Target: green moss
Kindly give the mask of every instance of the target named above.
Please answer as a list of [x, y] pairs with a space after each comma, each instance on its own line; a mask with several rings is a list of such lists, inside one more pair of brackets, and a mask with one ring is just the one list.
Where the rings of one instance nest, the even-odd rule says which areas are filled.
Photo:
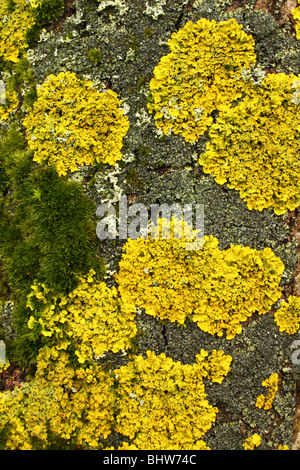
[[147, 83], [147, 80], [145, 76], [140, 76], [142, 77], [139, 77], [137, 84], [137, 89], [140, 91], [143, 87], [144, 89]]
[[94, 64], [99, 65], [101, 62], [103, 54], [102, 54], [101, 50], [95, 48], [93, 49], [88, 50], [88, 56], [89, 58]]
[[42, 27], [56, 20], [59, 15], [63, 13], [64, 5], [65, 4], [64, 0], [42, 0], [41, 4], [35, 9], [35, 14], [36, 24]]
[[6, 443], [8, 434], [8, 430], [3, 428], [4, 429], [0, 429], [0, 450], [5, 450], [6, 448]]
[[152, 29], [148, 28], [146, 28], [144, 32], [145, 39], [146, 37], [147, 39], [152, 37], [154, 35], [154, 31]]
[[131, 49], [136, 53], [138, 52], [140, 47], [140, 43], [138, 39], [135, 35], [135, 34], [130, 35], [132, 36], [128, 36], [128, 38], [126, 38], [127, 47], [127, 51]]
[[130, 169], [129, 171], [128, 169], [126, 180], [128, 182], [137, 180], [136, 179], [136, 170], [134, 169]]
[[2, 194], [6, 192], [9, 188], [9, 179], [7, 174], [5, 170], [5, 162], [9, 157], [12, 154], [23, 150], [25, 146], [25, 139], [18, 129], [17, 125], [14, 124], [11, 128], [9, 132], [2, 136], [2, 139], [0, 147], [0, 190]]
[[0, 200], [0, 253], [5, 283], [7, 283], [11, 292], [11, 296], [16, 302], [14, 321], [16, 328], [16, 344], [14, 352], [19, 363], [33, 360], [39, 349], [32, 346], [37, 340], [28, 335], [25, 297], [34, 281], [43, 282], [57, 295], [69, 292], [77, 285], [79, 275], [87, 273], [92, 267], [101, 279], [104, 274], [104, 266], [102, 261], [97, 255], [98, 243], [95, 228], [95, 205], [85, 197], [82, 186], [78, 183], [59, 177], [54, 167], [36, 166], [32, 161], [32, 152], [28, 152], [24, 147], [24, 138], [14, 127], [7, 135], [0, 147], [1, 163], [1, 187], [4, 194], [8, 194]]

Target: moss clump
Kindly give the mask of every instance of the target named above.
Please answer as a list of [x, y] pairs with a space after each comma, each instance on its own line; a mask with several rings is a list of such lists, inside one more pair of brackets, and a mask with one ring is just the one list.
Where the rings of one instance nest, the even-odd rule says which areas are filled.
[[63, 14], [65, 4], [65, 0], [30, 0], [33, 8], [33, 23], [26, 33], [26, 40], [29, 46], [33, 46], [38, 41], [42, 28], [52, 23]]
[[95, 256], [97, 242], [94, 223], [94, 205], [86, 198], [80, 185], [76, 183], [60, 179], [53, 167], [36, 169], [32, 172], [32, 154], [17, 154], [7, 170], [10, 176], [14, 193], [11, 202], [14, 206], [14, 212], [9, 211], [3, 199], [1, 206], [1, 217], [0, 228], [2, 262], [5, 276], [9, 279], [11, 287], [14, 292], [25, 292], [32, 281], [38, 279], [57, 292], [67, 292], [76, 285], [77, 274], [86, 272], [92, 267], [99, 269], [100, 261]]
[[67, 180], [59, 176], [53, 166], [38, 167], [32, 161], [32, 152], [25, 151], [23, 137], [16, 129], [12, 129], [2, 143], [0, 147], [1, 162], [0, 166], [1, 186], [4, 196], [0, 201], [0, 253], [2, 266], [3, 286], [7, 285], [16, 304], [14, 309], [13, 318], [16, 334], [14, 349], [15, 359], [22, 365], [34, 362], [39, 345], [33, 346], [28, 338], [26, 298], [34, 281], [45, 284], [56, 295], [67, 294], [76, 287], [80, 275], [86, 274], [93, 268], [100, 280], [104, 274], [104, 263], [97, 255], [98, 242], [95, 229], [95, 208], [93, 203], [87, 199], [81, 185]]
[[36, 98], [36, 83], [34, 75], [27, 58], [24, 56], [16, 62], [10, 62], [5, 64], [5, 73], [2, 75], [6, 78], [2, 81], [3, 95], [1, 98], [0, 109], [0, 127], [7, 128], [11, 122], [20, 122], [23, 116], [23, 111], [32, 105]]
[[101, 62], [103, 54], [102, 54], [101, 50], [94, 48], [88, 50], [88, 56], [89, 58], [94, 64], [99, 65]]
[[94, 357], [100, 357], [108, 351], [117, 352], [130, 348], [132, 340], [138, 331], [134, 322], [135, 312], [125, 315], [116, 288], [108, 288], [104, 282], [97, 282], [94, 278], [95, 273], [92, 269], [87, 276], [79, 278], [79, 285], [66, 296], [56, 297], [51, 296], [51, 292], [43, 285], [36, 283], [32, 284], [32, 291], [28, 296], [26, 305], [31, 313], [28, 323], [28, 327], [37, 337], [41, 337], [47, 345], [67, 350], [71, 349], [73, 355], [80, 365]]
[[[300, 6], [291, 11], [293, 17], [296, 23], [296, 38], [299, 39], [300, 39]], [[298, 1], [298, 3], [300, 3], [299, 0]]]

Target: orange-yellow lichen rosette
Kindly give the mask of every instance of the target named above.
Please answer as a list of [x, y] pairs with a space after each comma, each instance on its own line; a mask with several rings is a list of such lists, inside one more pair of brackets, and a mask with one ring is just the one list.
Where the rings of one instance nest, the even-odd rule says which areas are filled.
[[20, 53], [21, 52], [26, 49], [27, 45], [26, 40], [26, 33], [34, 24], [34, 4], [29, 1], [23, 0], [16, 0], [12, 1], [6, 0], [1, 0], [0, 5], [0, 56], [6, 61], [18, 62]]
[[114, 165], [123, 157], [121, 151], [123, 144], [123, 140], [129, 128], [129, 121], [120, 107], [121, 103], [116, 93], [111, 90], [100, 92], [95, 89], [92, 82], [78, 77], [72, 72], [61, 72], [57, 76], [50, 74], [37, 91], [37, 99], [24, 123], [26, 127], [29, 147], [34, 151], [34, 160], [40, 163], [47, 162], [56, 166], [57, 171], [61, 176], [69, 172], [77, 171], [79, 166], [96, 164], [98, 162]]
[[229, 188], [239, 191], [241, 197], [247, 204], [248, 208], [261, 211], [266, 208], [272, 208], [277, 215], [294, 210], [300, 203], [300, 182], [299, 178], [300, 158], [300, 77], [281, 74], [269, 74], [260, 85], [248, 90], [245, 98], [233, 107], [226, 107], [220, 113], [216, 123], [211, 126], [209, 133], [210, 141], [207, 145], [206, 153], [202, 154], [199, 161], [203, 168], [204, 172], [211, 174], [217, 183], [222, 184], [226, 183]]
[[268, 247], [261, 251], [245, 247], [232, 245], [228, 250], [220, 250], [218, 240], [212, 236], [205, 236], [203, 247], [198, 250], [186, 251], [185, 240], [172, 238], [164, 240], [146, 239], [128, 240], [124, 247], [124, 252], [116, 278], [124, 307], [129, 312], [138, 307], [145, 309], [146, 314], [162, 319], [183, 324], [187, 319], [196, 322], [200, 329], [211, 334], [221, 336], [226, 333], [226, 339], [231, 339], [242, 331], [242, 323], [255, 313], [266, 314], [281, 295], [280, 281], [284, 270], [283, 262]]
[[284, 302], [282, 302], [280, 306], [276, 311], [274, 315], [274, 319], [281, 332], [285, 332], [291, 335], [297, 333], [300, 329], [300, 297], [291, 296]]
[[157, 127], [165, 134], [171, 132], [182, 135], [187, 142], [197, 141], [200, 137], [213, 122], [212, 112], [240, 97], [249, 84], [249, 74], [251, 74], [251, 67], [255, 65], [254, 41], [251, 35], [247, 35], [239, 24], [233, 19], [218, 23], [214, 20], [201, 19], [196, 23], [188, 22], [181, 30], [173, 34], [168, 43], [170, 53], [162, 58], [154, 70], [154, 77], [150, 83], [151, 94], [148, 109], [153, 115]]

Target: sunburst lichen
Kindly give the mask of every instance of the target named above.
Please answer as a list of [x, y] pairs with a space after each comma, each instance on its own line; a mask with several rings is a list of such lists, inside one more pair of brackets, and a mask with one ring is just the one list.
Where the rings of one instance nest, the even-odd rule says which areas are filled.
[[63, 12], [64, 0], [1, 0], [0, 5], [0, 57], [5, 61], [18, 62], [20, 57], [32, 42], [38, 40], [42, 27], [52, 22], [57, 16]]
[[167, 135], [170, 131], [176, 134], [181, 134], [187, 142], [196, 142], [199, 138], [213, 122], [211, 115], [213, 111], [241, 97], [243, 92], [247, 86], [248, 80], [242, 78], [249, 74], [256, 60], [253, 38], [245, 33], [235, 19], [232, 19], [218, 23], [213, 20], [201, 19], [195, 24], [189, 22], [179, 31], [173, 34], [168, 43], [171, 52], [163, 57], [154, 70], [154, 77], [150, 83], [151, 96], [148, 105], [149, 112], [153, 114], [157, 127]]
[[[208, 431], [215, 420], [218, 409], [208, 403], [202, 378], [210, 375], [213, 382], [217, 375], [217, 382], [221, 382], [230, 370], [231, 357], [224, 355], [223, 351], [214, 351], [213, 355], [218, 355], [217, 360], [205, 363], [204, 358], [209, 354], [203, 350], [196, 358], [197, 363], [192, 365], [183, 365], [179, 362], [175, 362], [163, 354], [156, 356], [152, 351], [147, 351], [147, 358], [137, 356], [125, 366], [115, 370], [118, 377], [119, 412], [117, 416], [116, 431], [134, 440], [131, 445], [140, 450], [165, 449], [209, 449], [200, 438]], [[125, 444], [121, 449], [130, 448]]]
[[269, 410], [272, 406], [273, 401], [276, 393], [278, 389], [278, 380], [279, 378], [277, 373], [273, 373], [269, 378], [262, 382], [262, 386], [266, 387], [268, 391], [268, 392], [267, 396], [266, 396], [262, 394], [257, 397], [256, 406], [256, 407], [261, 408], [265, 410]]
[[211, 140], [207, 145], [207, 151], [200, 158], [199, 162], [203, 167], [204, 172], [211, 174], [219, 184], [227, 183], [228, 187], [239, 191], [241, 198], [245, 200], [249, 209], [262, 210], [271, 206], [277, 216], [289, 210], [294, 210], [300, 203], [300, 186], [299, 182], [300, 148], [299, 128], [300, 109], [299, 105], [300, 83], [299, 77], [282, 74], [269, 74], [263, 81], [261, 85], [249, 89], [245, 98], [236, 106], [232, 108], [227, 107], [221, 111], [216, 123], [211, 126], [209, 134]]
[[204, 331], [222, 336], [225, 331], [227, 339], [231, 339], [242, 330], [241, 323], [256, 312], [266, 314], [282, 294], [279, 285], [284, 269], [283, 263], [269, 248], [259, 251], [245, 247], [232, 245], [228, 250], [220, 251], [218, 244], [218, 240], [212, 236], [205, 236], [202, 250], [186, 251], [184, 239], [171, 238], [167, 240], [140, 239], [127, 241], [116, 279], [119, 285], [119, 291], [125, 307], [131, 311], [136, 307], [144, 308], [147, 314], [183, 324], [186, 318], [191, 319]]
[[300, 328], [300, 297], [290, 296], [286, 302], [282, 302], [279, 309], [274, 313], [274, 319], [281, 332], [285, 332], [291, 335], [297, 333]]
[[257, 434], [253, 434], [253, 435], [247, 438], [244, 443], [243, 446], [245, 450], [252, 450], [256, 447], [258, 447], [261, 443], [261, 437]]
[[121, 151], [123, 143], [123, 139], [129, 129], [129, 121], [120, 108], [120, 102], [115, 92], [108, 90], [104, 92], [98, 92], [93, 86], [93, 82], [79, 78], [72, 72], [61, 72], [57, 76], [49, 75], [46, 80], [37, 90], [37, 98], [29, 115], [24, 119], [24, 125], [27, 129], [29, 147], [34, 151], [34, 160], [40, 163], [46, 161], [50, 164], [55, 164], [57, 170], [60, 175], [64, 175], [69, 171], [73, 172], [78, 170], [78, 166], [95, 164], [97, 162], [108, 163], [113, 165], [123, 157]]
[[[34, 284], [28, 298], [27, 305], [33, 313], [28, 322], [28, 327], [41, 337], [53, 338], [54, 342], [58, 344], [58, 348], [67, 350], [71, 344], [74, 349], [79, 363], [83, 363], [94, 356], [101, 356], [108, 351], [117, 352], [130, 347], [131, 341], [137, 332], [134, 320], [134, 314], [125, 315], [116, 289], [107, 287], [105, 283], [95, 281], [93, 277], [95, 273], [91, 271], [87, 277], [80, 277], [78, 286], [67, 296], [60, 298], [53, 298], [51, 304], [47, 298], [48, 291], [44, 286]], [[36, 307], [36, 302], [45, 307], [41, 309]]]
[[52, 348], [42, 348], [38, 357], [37, 366], [37, 371], [33, 380], [24, 383], [13, 392], [0, 392], [0, 429], [5, 429], [6, 437], [6, 449], [32, 450], [50, 448], [52, 441], [61, 439], [68, 443], [68, 448], [83, 446], [98, 447], [100, 437], [106, 438], [111, 432], [114, 409], [113, 377], [93, 364], [85, 368], [76, 368], [70, 364], [68, 356], [65, 351]]

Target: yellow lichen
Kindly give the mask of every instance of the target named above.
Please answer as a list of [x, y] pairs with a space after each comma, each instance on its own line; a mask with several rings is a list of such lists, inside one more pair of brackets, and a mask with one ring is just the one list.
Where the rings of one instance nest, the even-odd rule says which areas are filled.
[[270, 409], [272, 406], [273, 401], [276, 393], [278, 389], [278, 374], [274, 372], [269, 378], [262, 382], [262, 386], [266, 387], [268, 389], [268, 393], [267, 396], [266, 396], [262, 394], [257, 397], [256, 406], [256, 407], [265, 409], [266, 410]]
[[70, 365], [67, 352], [53, 348], [42, 348], [39, 354], [37, 362], [37, 371], [34, 379], [23, 384], [12, 392], [0, 392], [0, 428], [5, 428], [7, 434], [6, 449], [13, 449], [26, 450], [35, 449], [38, 442], [39, 448], [45, 448], [53, 435], [79, 446], [86, 445], [93, 447], [98, 446], [100, 437], [106, 438], [111, 432], [113, 420], [113, 406], [114, 402], [113, 383], [113, 378], [94, 364], [86, 368], [75, 368]]
[[261, 437], [257, 434], [253, 434], [253, 435], [247, 438], [244, 443], [243, 446], [245, 450], [252, 450], [256, 447], [258, 447], [261, 443]]
[[[298, 6], [298, 7], [292, 10], [291, 12], [296, 24], [296, 38], [299, 39], [300, 39], [300, 6]], [[300, 3], [300, 1], [298, 0], [299, 5]]]
[[291, 335], [297, 333], [300, 328], [300, 298], [295, 296], [290, 296], [286, 302], [282, 302], [279, 309], [274, 313], [274, 319], [279, 328], [280, 332], [286, 332]]
[[223, 252], [219, 249], [218, 240], [212, 236], [204, 236], [204, 245], [200, 250], [189, 251], [185, 250], [185, 239], [175, 239], [171, 235], [170, 239], [146, 239], [128, 240], [124, 247], [125, 252], [119, 265], [119, 272], [116, 276], [124, 308], [131, 312], [137, 307], [144, 308], [147, 314], [183, 324], [186, 319], [191, 319], [204, 331], [222, 336], [225, 331], [227, 339], [231, 339], [243, 329], [241, 323], [255, 313], [264, 314], [268, 312], [273, 304], [279, 299], [281, 292], [279, 285], [284, 269], [282, 261], [276, 257], [270, 248], [260, 251], [240, 246], [232, 246]]
[[[185, 365], [147, 350], [146, 357], [133, 356], [129, 363], [113, 371], [104, 371], [94, 360], [108, 351], [116, 352], [129, 348], [137, 331], [134, 319], [135, 307], [144, 307], [147, 314], [183, 323], [188, 317], [204, 331], [231, 339], [242, 330], [241, 324], [255, 312], [265, 314], [280, 295], [279, 283], [285, 266], [270, 249], [259, 251], [237, 245], [221, 252], [215, 237], [205, 237], [203, 247], [191, 252], [186, 250], [187, 239], [154, 240], [148, 239], [128, 240], [117, 278], [121, 295], [114, 289], [94, 280], [94, 272], [80, 278], [78, 287], [67, 296], [49, 299], [50, 292], [44, 285], [34, 283], [26, 305], [32, 312], [27, 325], [44, 345], [40, 350], [37, 360], [35, 377], [11, 392], [0, 393], [0, 429], [5, 428], [7, 449], [34, 449], [37, 442], [41, 448], [46, 447], [54, 435], [78, 445], [98, 447], [100, 437], [105, 439], [113, 430], [133, 440], [120, 445], [119, 450], [164, 449], [210, 449], [202, 439], [215, 420], [218, 410], [207, 401], [203, 378], [220, 384], [230, 370], [232, 358], [221, 351], [200, 351], [193, 365]], [[261, 209], [273, 204], [278, 215], [299, 202], [299, 188], [294, 174], [299, 165], [296, 131], [300, 128], [291, 120], [291, 111], [298, 118], [299, 82], [297, 77], [269, 76], [260, 88], [249, 84], [250, 67], [255, 63], [254, 42], [234, 20], [218, 23], [203, 19], [195, 24], [189, 23], [169, 40], [170, 54], [163, 58], [156, 68], [150, 85], [153, 101], [147, 105], [161, 131], [179, 133], [189, 142], [195, 142], [212, 123], [211, 113], [215, 110], [221, 111], [217, 125], [222, 126], [222, 119], [232, 126], [240, 127], [238, 112], [242, 117], [241, 134], [252, 135], [256, 124], [263, 124], [269, 140], [260, 140], [270, 156], [279, 158], [288, 144], [284, 162], [275, 160], [276, 168], [269, 178], [277, 182], [272, 193], [267, 176], [263, 194], [256, 205], [253, 201], [257, 196], [257, 178], [261, 171], [260, 160], [256, 158], [250, 188], [239, 188], [241, 181], [230, 169], [229, 186], [242, 191], [249, 207]], [[121, 109], [117, 95], [111, 91], [99, 93], [90, 82], [68, 72], [50, 76], [38, 90], [37, 100], [24, 122], [35, 161], [55, 164], [59, 174], [76, 171], [80, 165], [91, 165], [97, 162], [114, 164], [120, 159], [123, 139], [128, 129], [128, 121]], [[25, 35], [33, 20], [30, 9], [41, 5], [39, 0], [14, 0], [14, 12], [8, 12], [8, 2], [0, 4], [0, 55], [6, 60], [17, 61], [21, 52], [26, 46]], [[299, 331], [299, 309], [291, 310], [291, 298], [288, 307], [283, 304], [274, 316], [283, 331]], [[273, 374], [261, 384], [268, 388], [268, 395], [257, 397], [256, 407], [270, 409], [278, 386], [278, 374]], [[18, 103], [16, 94], [8, 97], [8, 106], [0, 110], [0, 119], [5, 120]], [[260, 436], [255, 434], [244, 441], [244, 449], [253, 449], [261, 444]], [[214, 125], [211, 130], [211, 143], [203, 163], [206, 167], [216, 134]], [[262, 118], [267, 112], [277, 119], [268, 126]], [[231, 102], [242, 97], [243, 92], [248, 93], [242, 102], [230, 110]], [[270, 128], [280, 121], [282, 138]], [[216, 182], [224, 182], [224, 172], [218, 170]], [[229, 166], [234, 155], [230, 151], [224, 166]], [[273, 166], [266, 157], [261, 157], [268, 170]], [[239, 143], [238, 138], [231, 137], [233, 150]], [[249, 135], [243, 142], [243, 150], [247, 150]], [[224, 129], [226, 139], [235, 132]], [[258, 110], [264, 98], [263, 112]]]
[[73, 172], [78, 170], [78, 166], [87, 165], [93, 165], [98, 162], [107, 163], [113, 165], [123, 157], [121, 151], [124, 137], [128, 131], [129, 125], [128, 119], [120, 108], [120, 102], [115, 92], [108, 90], [104, 92], [98, 92], [93, 86], [93, 82], [79, 78], [72, 72], [61, 72], [57, 76], [49, 75], [46, 80], [37, 90], [37, 98], [30, 113], [24, 121], [24, 125], [27, 129], [29, 147], [34, 151], [34, 161], [39, 163], [47, 161], [49, 165], [54, 163], [59, 174], [64, 175], [69, 171]]
[[[26, 34], [29, 28], [34, 24], [33, 5], [31, 5], [30, 1], [22, 0], [14, 0], [12, 3], [7, 0], [2, 0], [0, 3], [0, 57], [7, 61], [18, 62], [20, 53], [27, 48], [26, 38]], [[13, 9], [11, 6], [13, 2]]]
[[15, 91], [9, 92], [6, 89], [5, 97], [4, 95], [5, 100], [1, 100], [0, 107], [0, 122], [2, 121], [6, 121], [10, 116], [16, 109], [17, 108], [19, 103], [19, 99], [17, 94]]
[[[47, 302], [47, 290], [43, 285], [32, 285], [32, 291], [28, 298], [27, 306], [31, 309], [33, 314], [30, 318], [28, 324], [30, 329], [47, 338], [52, 338], [57, 348], [67, 350], [71, 345], [74, 350], [80, 364], [95, 356], [101, 356], [108, 351], [117, 352], [124, 349], [128, 349], [137, 332], [133, 312], [125, 314], [117, 292], [116, 288], [108, 288], [104, 282], [97, 282], [93, 280], [93, 271], [88, 276], [79, 278], [79, 286], [67, 296], [59, 299], [54, 297], [51, 302]], [[42, 311], [36, 310], [34, 305], [37, 300], [45, 305]]]
[[[119, 408], [116, 431], [132, 439], [131, 446], [139, 450], [172, 449], [206, 449], [206, 445], [200, 438], [208, 431], [215, 420], [218, 409], [209, 404], [206, 395], [202, 378], [210, 375], [212, 382], [216, 376], [217, 382], [221, 382], [230, 370], [231, 357], [224, 355], [223, 351], [214, 352], [214, 356], [210, 362], [204, 363], [204, 358], [209, 354], [203, 350], [196, 358], [197, 362], [192, 365], [183, 365], [179, 362], [175, 362], [163, 354], [156, 356], [152, 351], [147, 351], [147, 357], [137, 356], [125, 366], [115, 370], [118, 381], [117, 392], [119, 396], [118, 404]], [[131, 448], [126, 444], [121, 447], [122, 450]], [[215, 359], [217, 354], [222, 366]]]
[[282, 214], [289, 210], [294, 210], [300, 203], [300, 186], [299, 182], [300, 148], [299, 128], [300, 108], [300, 77], [290, 76], [283, 74], [271, 74], [264, 79], [261, 85], [248, 90], [245, 98], [233, 108], [228, 107], [220, 112], [217, 122], [211, 126], [209, 134], [210, 138], [206, 153], [202, 155], [199, 161], [206, 173], [210, 173], [220, 185], [226, 183], [228, 187], [239, 191], [241, 198], [245, 200], [249, 209], [261, 210], [273, 206], [275, 214]]
[[[203, 440], [199, 440], [194, 444], [188, 445], [185, 450], [211, 450]], [[142, 449], [133, 444], [130, 444], [126, 442], [125, 442], [116, 450], [140, 450]], [[167, 449], [164, 447], [160, 447], [158, 450], [184, 450], [184, 448], [176, 446], [173, 447], [173, 444], [168, 444], [167, 443], [168, 447]], [[148, 449], [148, 446], [145, 445], [145, 449]], [[162, 441], [163, 446], [165, 443], [165, 441]], [[104, 450], [108, 450], [110, 449], [106, 449]]]
[[179, 31], [173, 34], [168, 43], [171, 52], [163, 57], [154, 70], [154, 78], [150, 81], [151, 99], [148, 105], [149, 112], [153, 114], [157, 127], [167, 135], [170, 131], [182, 135], [187, 142], [197, 141], [200, 137], [213, 122], [211, 114], [214, 110], [218, 110], [242, 96], [242, 92], [248, 87], [250, 81], [246, 78], [251, 72], [251, 66], [255, 65], [254, 42], [252, 36], [246, 34], [236, 20], [232, 19], [218, 23], [202, 18], [195, 24], [189, 22]]

